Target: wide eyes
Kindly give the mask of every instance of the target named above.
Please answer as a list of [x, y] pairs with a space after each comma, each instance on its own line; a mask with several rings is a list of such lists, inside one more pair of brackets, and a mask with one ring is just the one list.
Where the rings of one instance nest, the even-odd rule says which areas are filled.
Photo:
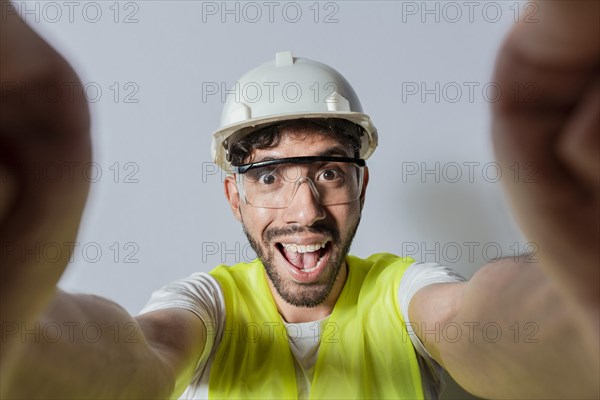
[[249, 170], [245, 175], [246, 181], [267, 185], [279, 184], [285, 182], [296, 182], [300, 177], [304, 176], [311, 177], [314, 182], [343, 182], [345, 175], [343, 169], [335, 165], [328, 164], [316, 165], [308, 171], [304, 170], [297, 165], [291, 164], [283, 164], [253, 169]]
[[249, 170], [246, 174], [243, 175], [245, 180], [249, 182], [264, 184], [268, 185], [272, 184], [276, 182], [278, 173], [277, 170], [277, 166], [268, 166], [270, 167], [265, 167], [253, 169]]
[[262, 184], [268, 185], [272, 184], [276, 182], [276, 176], [272, 173], [268, 173], [263, 175], [262, 175], [259, 180]]
[[288, 207], [300, 185], [304, 183], [308, 184], [319, 203], [324, 206], [345, 204], [357, 200], [361, 194], [364, 160], [341, 157], [320, 156], [316, 157], [296, 157], [262, 161], [237, 167], [237, 176], [238, 188], [244, 196], [246, 204], [255, 207], [281, 209]]
[[329, 181], [333, 181], [338, 180], [342, 178], [341, 172], [335, 169], [327, 169], [322, 171], [321, 171], [317, 177], [318, 180]]

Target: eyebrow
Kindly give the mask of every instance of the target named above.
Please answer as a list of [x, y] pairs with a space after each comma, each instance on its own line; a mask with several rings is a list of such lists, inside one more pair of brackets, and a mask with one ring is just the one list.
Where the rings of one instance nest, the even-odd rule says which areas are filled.
[[343, 148], [339, 146], [336, 146], [318, 154], [318, 156], [332, 156], [351, 157], [347, 153], [346, 149]]
[[277, 160], [283, 157], [264, 156], [266, 157], [261, 157], [254, 160], [249, 161], [248, 163], [257, 163], [267, 161]]
[[[339, 146], [335, 146], [312, 156], [332, 156], [349, 157], [345, 149]], [[254, 163], [276, 160], [285, 157], [277, 157], [270, 155], [266, 155], [266, 156], [258, 158], [250, 162]]]

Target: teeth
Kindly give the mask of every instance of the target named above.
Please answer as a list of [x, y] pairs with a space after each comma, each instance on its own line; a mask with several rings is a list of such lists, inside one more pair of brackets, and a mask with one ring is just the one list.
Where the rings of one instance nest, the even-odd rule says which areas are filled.
[[305, 253], [309, 252], [313, 252], [325, 247], [328, 241], [324, 241], [326, 242], [315, 244], [307, 245], [303, 245], [291, 243], [282, 243], [283, 247], [288, 251], [293, 252]]

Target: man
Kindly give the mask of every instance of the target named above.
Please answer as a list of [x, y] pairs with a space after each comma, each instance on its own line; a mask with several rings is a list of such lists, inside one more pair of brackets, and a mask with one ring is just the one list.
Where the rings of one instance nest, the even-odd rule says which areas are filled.
[[[261, 261], [229, 268], [218, 267], [208, 276], [194, 276], [156, 291], [143, 314], [132, 319], [120, 306], [101, 298], [56, 292], [55, 285], [68, 261], [41, 266], [7, 253], [2, 266], [2, 395], [6, 397], [97, 398], [168, 398], [199, 391], [207, 381], [209, 397], [384, 397], [417, 398], [436, 395], [428, 368], [438, 362], [466, 389], [479, 396], [501, 398], [595, 398], [599, 397], [598, 256], [598, 153], [598, 58], [598, 2], [541, 2], [542, 23], [517, 25], [500, 54], [495, 81], [508, 91], [514, 83], [535, 82], [539, 88], [531, 102], [524, 103], [507, 96], [495, 107], [494, 137], [498, 159], [503, 164], [534, 162], [540, 173], [539, 185], [506, 184], [525, 233], [540, 246], [540, 265], [502, 261], [485, 266], [465, 283], [440, 266], [415, 264], [409, 259], [380, 254], [365, 260], [345, 256], [358, 223], [370, 174], [361, 161], [374, 150], [377, 135], [346, 81], [328, 68], [279, 53], [273, 67], [289, 71], [299, 66], [325, 70], [338, 85], [324, 104], [312, 102], [299, 116], [232, 104], [224, 110], [223, 128], [215, 135], [214, 160], [233, 174], [225, 182], [226, 195], [235, 217], [241, 222]], [[87, 188], [83, 182], [36, 182], [24, 173], [29, 163], [40, 160], [88, 160], [87, 111], [83, 100], [39, 106], [15, 96], [3, 86], [0, 159], [5, 178], [1, 197], [1, 244], [74, 239]], [[43, 85], [75, 77], [64, 61], [19, 20], [12, 17], [2, 24], [2, 82], [29, 81]], [[36, 323], [94, 322], [105, 327], [135, 325], [128, 341], [104, 337], [99, 341], [20, 342], [19, 328]], [[524, 343], [505, 333], [493, 341], [485, 340], [480, 328], [493, 321], [506, 333], [517, 323], [535, 326], [537, 343]], [[425, 333], [449, 325], [474, 328], [456, 340], [433, 340]], [[312, 327], [320, 339], [307, 352], [304, 331]], [[433, 284], [422, 286], [424, 268], [434, 275]], [[403, 334], [409, 321], [416, 331], [408, 340]], [[305, 68], [294, 78], [302, 81]]]
[[[414, 341], [423, 355], [415, 359], [412, 342], [403, 327], [412, 295], [425, 285], [460, 280], [452, 271], [436, 265], [423, 264], [389, 255], [380, 255], [364, 260], [346, 256], [359, 223], [368, 181], [368, 171], [363, 162], [377, 147], [377, 133], [369, 117], [363, 113], [354, 90], [339, 73], [327, 65], [303, 58], [294, 58], [290, 52], [279, 52], [274, 60], [245, 74], [236, 84], [237, 93], [229, 96], [223, 110], [222, 127], [214, 136], [213, 155], [215, 162], [231, 175], [225, 181], [225, 191], [234, 215], [240, 222], [260, 261], [231, 268], [217, 268], [209, 274], [197, 274], [172, 284], [155, 293], [142, 313], [175, 308], [187, 309], [197, 315], [207, 328], [208, 338], [185, 398], [220, 397], [353, 397], [357, 395], [372, 397], [423, 397], [437, 397], [439, 390], [438, 367], [415, 336]], [[276, 87], [294, 87], [296, 94], [292, 100], [287, 94], [256, 97], [246, 88], [269, 85]], [[316, 101], [310, 87], [330, 87], [324, 101]], [[394, 363], [411, 365], [410, 369], [389, 368]]]

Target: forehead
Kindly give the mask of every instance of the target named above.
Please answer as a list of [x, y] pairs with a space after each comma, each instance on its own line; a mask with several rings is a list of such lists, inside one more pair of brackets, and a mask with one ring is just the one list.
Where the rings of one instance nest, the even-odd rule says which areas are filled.
[[293, 157], [327, 155], [345, 157], [352, 157], [352, 146], [350, 142], [345, 143], [341, 142], [336, 138], [318, 131], [309, 129], [295, 130], [286, 129], [281, 131], [279, 139], [275, 146], [263, 149], [254, 149], [250, 155], [251, 162], [256, 162], [269, 159], [275, 159]]

